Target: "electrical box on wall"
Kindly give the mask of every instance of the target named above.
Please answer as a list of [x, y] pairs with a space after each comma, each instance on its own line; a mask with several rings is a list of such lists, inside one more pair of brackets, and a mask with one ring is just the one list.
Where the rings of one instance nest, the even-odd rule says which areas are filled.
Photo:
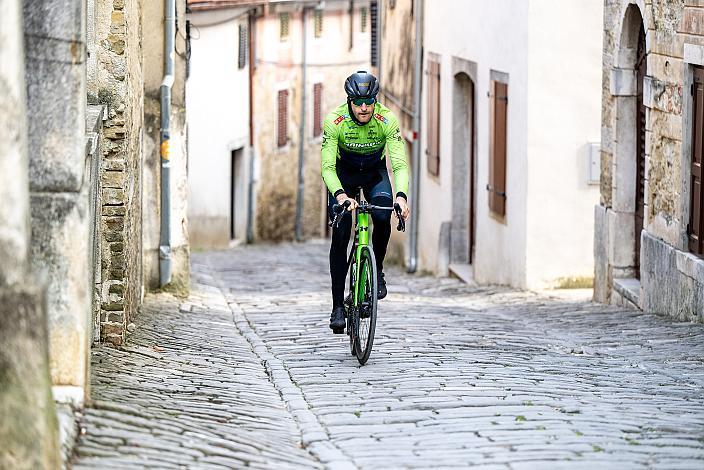
[[600, 142], [590, 142], [588, 145], [588, 160], [587, 183], [590, 185], [598, 185], [600, 182], [600, 175], [601, 169], [600, 160], [601, 162]]

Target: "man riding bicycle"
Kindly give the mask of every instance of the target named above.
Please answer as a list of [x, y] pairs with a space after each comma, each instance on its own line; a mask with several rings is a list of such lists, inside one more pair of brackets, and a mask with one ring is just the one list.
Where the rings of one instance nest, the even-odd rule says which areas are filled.
[[[358, 71], [347, 78], [344, 85], [347, 101], [327, 115], [324, 122], [321, 174], [329, 192], [329, 202], [328, 207], [330, 218], [334, 218], [332, 207], [336, 203], [342, 205], [349, 201], [349, 205], [339, 225], [339, 230], [333, 230], [329, 259], [332, 284], [333, 307], [329, 327], [335, 332], [342, 332], [345, 326], [344, 307], [344, 291], [347, 266], [347, 248], [349, 243], [352, 220], [351, 212], [358, 206], [354, 198], [357, 188], [362, 188], [366, 200], [375, 206], [393, 206], [392, 191], [384, 154], [386, 148], [390, 158], [397, 192], [395, 199], [401, 209], [402, 218], [407, 219], [410, 212], [407, 202], [409, 172], [404, 143], [400, 133], [398, 119], [389, 109], [377, 101], [379, 86], [376, 77], [365, 71]], [[374, 210], [372, 214], [373, 228], [372, 241], [378, 276], [378, 300], [388, 295], [383, 272], [383, 262], [391, 232], [390, 211]]]

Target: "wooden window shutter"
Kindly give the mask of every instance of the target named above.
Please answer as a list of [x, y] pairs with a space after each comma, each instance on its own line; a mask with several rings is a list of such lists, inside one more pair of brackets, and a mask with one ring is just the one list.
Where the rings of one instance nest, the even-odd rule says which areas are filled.
[[288, 141], [288, 94], [288, 90], [280, 90], [278, 93], [278, 118], [277, 141], [278, 148], [286, 145]]
[[428, 126], [427, 130], [428, 134], [426, 150], [428, 172], [435, 176], [439, 175], [439, 169], [440, 155], [439, 157], [440, 143], [439, 133], [440, 127], [440, 63], [433, 60], [428, 60]]
[[280, 23], [280, 40], [283, 41], [288, 39], [289, 33], [289, 13], [282, 13], [279, 15]]
[[371, 38], [371, 65], [375, 67], [378, 66], [378, 37], [377, 39], [378, 31], [378, 27], [377, 23], [378, 15], [378, 6], [376, 1], [372, 1], [370, 5]]
[[313, 137], [319, 137], [322, 133], [322, 118], [321, 114], [322, 98], [322, 83], [315, 83], [313, 89]]
[[689, 250], [697, 255], [704, 255], [704, 244], [702, 238], [704, 219], [702, 212], [704, 207], [703, 200], [704, 195], [702, 191], [702, 166], [704, 150], [704, 68], [694, 68], [693, 101], [693, 113], [691, 178], [690, 219], [688, 228]]
[[323, 32], [323, 11], [319, 9], [314, 9], [314, 36], [317, 38], [321, 37]]
[[507, 136], [507, 118], [508, 84], [491, 81], [490, 100], [490, 150], [489, 173], [489, 183], [487, 187], [489, 194], [489, 207], [491, 211], [500, 216], [505, 216], [506, 194], [506, 158]]
[[244, 25], [239, 25], [239, 33], [238, 64], [238, 68], [241, 69], [245, 68], [247, 57], [247, 38], [248, 40], [247, 27]]

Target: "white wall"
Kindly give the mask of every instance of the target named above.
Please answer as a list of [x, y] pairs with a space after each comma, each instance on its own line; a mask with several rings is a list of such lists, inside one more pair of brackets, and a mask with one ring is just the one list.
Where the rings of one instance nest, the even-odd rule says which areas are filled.
[[600, 137], [603, 13], [603, 2], [599, 0], [584, 0], [577, 2], [565, 2], [561, 0], [531, 0], [529, 9], [528, 136], [527, 283], [529, 287], [551, 287], [561, 278], [594, 276], [593, 252], [594, 226], [593, 208], [599, 201], [599, 186], [587, 184], [588, 142], [598, 142]]
[[[477, 0], [445, 0], [441, 5], [426, 1], [424, 30], [425, 54], [426, 61], [429, 53], [441, 54], [441, 71], [440, 176], [436, 178], [428, 175], [425, 151], [427, 140], [427, 85], [422, 98], [423, 121], [422, 129], [419, 255], [419, 269], [436, 271], [438, 263], [438, 250], [440, 226], [442, 222], [451, 220], [452, 110], [452, 92], [454, 84], [452, 73], [452, 56], [477, 63], [477, 79], [475, 85], [476, 117], [476, 217], [475, 278], [480, 282], [523, 286], [525, 279], [525, 197], [527, 105], [526, 96], [528, 25], [526, 19], [528, 8], [527, 3], [508, 0], [485, 1]], [[508, 142], [507, 151], [507, 198], [505, 224], [489, 217], [486, 187], [488, 181], [489, 123], [489, 104], [487, 93], [489, 89], [491, 69], [509, 74]]]
[[[187, 82], [186, 97], [188, 112], [189, 144], [189, 197], [188, 202], [190, 226], [193, 245], [209, 245], [226, 243], [229, 238], [230, 202], [231, 151], [244, 147], [242, 171], [247, 175], [249, 170], [249, 71], [248, 60], [244, 68], [238, 70], [239, 38], [239, 24], [247, 26], [247, 15], [228, 21], [224, 21], [246, 11], [245, 9], [228, 9], [215, 11], [194, 13], [189, 16], [192, 22], [192, 49], [190, 75]], [[237, 238], [245, 237], [246, 219], [237, 216]], [[236, 214], [242, 215], [243, 204], [238, 204]], [[238, 191], [238, 195], [244, 195], [247, 191]], [[237, 178], [246, 183], [247, 178]]]

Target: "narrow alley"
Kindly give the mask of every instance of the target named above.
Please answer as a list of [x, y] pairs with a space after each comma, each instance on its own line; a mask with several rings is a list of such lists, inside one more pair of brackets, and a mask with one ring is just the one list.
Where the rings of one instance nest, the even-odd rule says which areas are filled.
[[532, 293], [493, 287], [470, 287], [454, 279], [407, 275], [396, 268], [388, 271], [390, 296], [381, 302], [374, 351], [364, 368], [349, 353], [347, 336], [333, 336], [328, 329], [329, 301], [326, 243], [315, 241], [304, 244], [262, 245], [192, 254], [192, 296], [182, 302], [167, 294], [149, 295], [136, 321], [137, 329], [125, 348], [96, 347], [92, 359], [92, 403], [84, 410], [73, 468], [435, 468], [464, 467], [513, 469], [532, 468], [654, 468], [701, 469], [704, 453], [704, 327], [626, 309], [591, 303], [586, 295]]

